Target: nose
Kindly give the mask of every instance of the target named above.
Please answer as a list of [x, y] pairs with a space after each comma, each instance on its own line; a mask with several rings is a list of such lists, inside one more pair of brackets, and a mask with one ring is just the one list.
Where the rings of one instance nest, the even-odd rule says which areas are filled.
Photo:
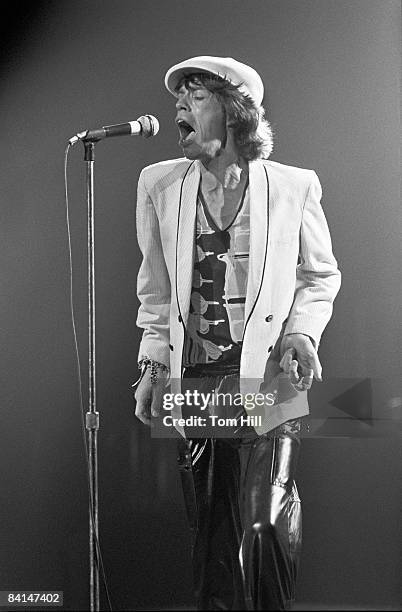
[[175, 105], [177, 110], [184, 110], [189, 111], [190, 109], [189, 102], [187, 98], [187, 94], [183, 95], [179, 95], [178, 97]]

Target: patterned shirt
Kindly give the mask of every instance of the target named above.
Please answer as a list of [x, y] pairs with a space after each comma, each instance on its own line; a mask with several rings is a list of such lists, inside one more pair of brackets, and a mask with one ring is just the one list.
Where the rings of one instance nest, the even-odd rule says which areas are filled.
[[[239, 362], [244, 328], [244, 313], [247, 283], [249, 251], [249, 196], [247, 172], [243, 171], [241, 177], [229, 177], [229, 186], [226, 190], [209, 171], [203, 169], [197, 203], [197, 208], [195, 257], [189, 315], [186, 331], [183, 360], [184, 367], [216, 362]], [[221, 218], [216, 221], [210, 210]], [[229, 200], [229, 206], [223, 205], [222, 200]]]

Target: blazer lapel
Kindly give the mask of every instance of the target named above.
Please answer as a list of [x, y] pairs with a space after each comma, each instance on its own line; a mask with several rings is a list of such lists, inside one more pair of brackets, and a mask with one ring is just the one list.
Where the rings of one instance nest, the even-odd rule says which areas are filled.
[[256, 160], [249, 163], [249, 182], [250, 204], [250, 237], [249, 266], [245, 307], [245, 322], [244, 331], [259, 296], [266, 264], [268, 243], [270, 194], [269, 191], [268, 175], [262, 161]]
[[187, 323], [190, 301], [193, 272], [195, 244], [195, 228], [197, 199], [200, 177], [200, 171], [197, 163], [191, 163], [182, 179], [179, 188], [179, 201], [177, 221], [176, 262], [176, 268], [175, 272], [176, 284], [175, 290], [179, 314], [183, 323]]

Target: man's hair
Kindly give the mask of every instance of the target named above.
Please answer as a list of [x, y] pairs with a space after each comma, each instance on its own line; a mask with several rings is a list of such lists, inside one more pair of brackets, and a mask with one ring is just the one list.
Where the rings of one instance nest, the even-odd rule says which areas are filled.
[[235, 85], [218, 76], [201, 72], [184, 75], [176, 87], [176, 91], [183, 85], [188, 89], [194, 88], [195, 85], [201, 85], [217, 96], [220, 100], [225, 110], [228, 124], [233, 130], [234, 141], [239, 154], [245, 159], [249, 161], [260, 158], [267, 159], [273, 150], [273, 133], [270, 124], [265, 117], [265, 112], [263, 106], [257, 107], [250, 96], [240, 91], [241, 84]]

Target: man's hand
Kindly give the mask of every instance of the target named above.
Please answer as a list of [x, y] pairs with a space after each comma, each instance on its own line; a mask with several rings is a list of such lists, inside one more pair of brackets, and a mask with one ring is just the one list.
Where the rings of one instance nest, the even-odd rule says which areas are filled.
[[299, 390], [305, 390], [310, 388], [312, 384], [313, 378], [322, 383], [322, 367], [319, 360], [317, 352], [309, 336], [298, 333], [286, 334], [282, 339], [280, 351], [281, 357], [280, 366], [290, 378], [291, 383]]
[[156, 383], [151, 383], [150, 376], [150, 368], [147, 368], [141, 381], [138, 385], [137, 389], [134, 395], [136, 402], [135, 416], [146, 425], [151, 426], [151, 416], [156, 417], [160, 415], [162, 409], [163, 395], [166, 387], [167, 373], [158, 368], [158, 379]]

